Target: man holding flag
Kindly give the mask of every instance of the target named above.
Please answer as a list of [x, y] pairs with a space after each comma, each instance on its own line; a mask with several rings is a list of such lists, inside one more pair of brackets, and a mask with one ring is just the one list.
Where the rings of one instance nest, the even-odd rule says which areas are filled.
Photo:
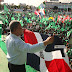
[[21, 25], [19, 21], [14, 20], [12, 21], [11, 21], [9, 25], [10, 31], [11, 32], [9, 36], [7, 36], [6, 40], [7, 52], [8, 66], [10, 72], [26, 72], [25, 65], [26, 60], [27, 56], [27, 53], [34, 53], [43, 49], [45, 49], [46, 45], [53, 43], [54, 39], [54, 36], [49, 37], [45, 40], [43, 42], [39, 43], [33, 45], [26, 43], [19, 38], [19, 37], [23, 32]]

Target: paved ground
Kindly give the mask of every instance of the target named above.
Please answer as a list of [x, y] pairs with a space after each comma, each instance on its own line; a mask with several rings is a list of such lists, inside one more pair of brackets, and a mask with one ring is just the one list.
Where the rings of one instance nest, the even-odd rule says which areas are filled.
[[0, 72], [9, 72], [7, 64], [8, 62], [6, 58], [6, 56], [4, 52], [3, 52], [1, 48], [0, 49]]

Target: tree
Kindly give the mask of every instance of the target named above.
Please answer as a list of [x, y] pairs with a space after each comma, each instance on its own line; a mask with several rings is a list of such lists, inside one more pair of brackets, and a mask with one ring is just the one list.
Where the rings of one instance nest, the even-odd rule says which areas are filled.
[[71, 11], [71, 8], [68, 8], [68, 11]]
[[55, 5], [53, 9], [56, 10], [59, 8], [56, 6]]
[[0, 11], [1, 9], [1, 3], [0, 5]]

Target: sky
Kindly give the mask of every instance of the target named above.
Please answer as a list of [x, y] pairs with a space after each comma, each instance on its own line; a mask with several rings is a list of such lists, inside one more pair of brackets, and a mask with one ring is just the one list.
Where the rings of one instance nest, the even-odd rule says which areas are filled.
[[[37, 7], [38, 6], [44, 1], [46, 0], [44, 0], [4, 0], [4, 2], [9, 4], [14, 3], [15, 5], [19, 5], [19, 3], [26, 3], [28, 5], [32, 5]], [[72, 0], [58, 0], [61, 2], [72, 2]], [[51, 1], [49, 0], [47, 0], [47, 1]]]

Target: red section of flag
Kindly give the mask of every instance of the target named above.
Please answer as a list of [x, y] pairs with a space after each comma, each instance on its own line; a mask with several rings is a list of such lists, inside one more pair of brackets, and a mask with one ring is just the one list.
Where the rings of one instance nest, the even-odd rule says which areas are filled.
[[68, 19], [68, 21], [70, 17], [67, 15], [66, 19]]
[[70, 19], [71, 20], [72, 20], [71, 16]]
[[58, 14], [58, 16], [57, 23], [59, 21], [60, 17]]
[[40, 20], [41, 18], [41, 17], [39, 13], [40, 12], [35, 10], [34, 14], [35, 13], [38, 17], [39, 15]]
[[34, 44], [38, 43], [35, 35], [33, 32], [26, 29], [25, 31], [24, 29], [24, 39], [26, 43]]
[[46, 65], [47, 68], [49, 72], [72, 72], [72, 71], [64, 60], [65, 59], [55, 59], [51, 61], [45, 61]]
[[37, 15], [39, 15], [39, 12], [35, 10], [34, 14], [35, 13]]

